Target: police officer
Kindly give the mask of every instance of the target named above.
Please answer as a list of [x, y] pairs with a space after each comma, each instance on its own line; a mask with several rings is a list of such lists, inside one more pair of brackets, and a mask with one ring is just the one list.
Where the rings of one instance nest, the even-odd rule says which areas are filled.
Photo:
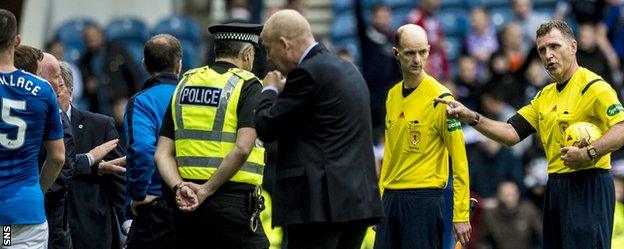
[[258, 187], [261, 183], [264, 166], [264, 150], [257, 140], [253, 117], [256, 99], [262, 87], [259, 79], [251, 73], [260, 33], [262, 29], [262, 25], [231, 23], [208, 28], [215, 38], [216, 61], [214, 65], [191, 70], [184, 74], [174, 93], [170, 106], [164, 117], [155, 157], [158, 168], [166, 184], [174, 195], [179, 209], [174, 210], [174, 220], [179, 248], [269, 248], [269, 243], [257, 217], [263, 206], [258, 193]]

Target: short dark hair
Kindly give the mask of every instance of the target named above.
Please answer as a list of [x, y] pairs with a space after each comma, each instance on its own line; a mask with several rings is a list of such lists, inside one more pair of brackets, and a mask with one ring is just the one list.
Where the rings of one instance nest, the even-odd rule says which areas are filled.
[[16, 68], [22, 69], [35, 75], [38, 67], [38, 62], [42, 60], [44, 55], [40, 49], [26, 45], [20, 45], [15, 49], [14, 60], [14, 64]]
[[17, 22], [16, 18], [13, 13], [9, 11], [4, 9], [0, 9], [0, 52], [4, 52], [14, 45], [15, 38], [17, 34]]
[[144, 47], [144, 62], [149, 73], [164, 72], [174, 72], [176, 66], [179, 60], [182, 59], [182, 50], [180, 42], [173, 36], [165, 34], [154, 35], [150, 40], [148, 40]]
[[215, 52], [215, 56], [218, 58], [237, 58], [240, 52], [245, 48], [246, 44], [250, 44], [250, 43], [239, 41], [219, 40], [215, 40], [214, 46]]
[[556, 29], [560, 31], [565, 38], [574, 40], [574, 33], [566, 22], [561, 20], [552, 20], [545, 23], [541, 24], [537, 31], [536, 32], [536, 38], [539, 38], [544, 36], [548, 34], [552, 29]]

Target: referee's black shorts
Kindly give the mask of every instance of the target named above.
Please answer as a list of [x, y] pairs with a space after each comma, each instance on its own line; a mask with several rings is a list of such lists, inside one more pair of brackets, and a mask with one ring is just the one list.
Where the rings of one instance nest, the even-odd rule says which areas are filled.
[[398, 248], [423, 249], [437, 249], [442, 248], [444, 228], [443, 216], [444, 208], [444, 198], [442, 197], [443, 189], [411, 189], [407, 190], [384, 190], [383, 201], [385, 216], [381, 224], [377, 228], [375, 243], [375, 249], [394, 249]]
[[570, 249], [577, 249], [611, 248], [611, 235], [613, 227], [613, 218], [615, 201], [613, 180], [608, 170], [600, 169], [591, 169], [571, 173], [561, 174], [550, 174], [546, 189], [544, 208], [544, 249], [557, 249], [561, 248]]

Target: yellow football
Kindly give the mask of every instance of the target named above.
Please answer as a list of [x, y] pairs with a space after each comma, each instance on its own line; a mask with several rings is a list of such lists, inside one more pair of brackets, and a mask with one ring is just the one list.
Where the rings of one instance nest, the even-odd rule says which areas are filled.
[[563, 145], [567, 147], [570, 146], [574, 146], [582, 148], [586, 146], [600, 138], [602, 134], [601, 130], [595, 125], [591, 123], [587, 122], [577, 122], [567, 127], [564, 133], [563, 140]]

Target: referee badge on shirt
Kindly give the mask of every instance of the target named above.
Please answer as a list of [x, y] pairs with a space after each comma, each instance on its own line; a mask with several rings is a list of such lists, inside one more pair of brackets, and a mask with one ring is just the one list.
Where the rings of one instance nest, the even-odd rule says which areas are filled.
[[563, 135], [565, 132], [565, 131], [569, 125], [570, 124], [566, 121], [562, 121], [558, 123], [558, 125], [560, 129], [561, 134]]
[[409, 149], [412, 150], [418, 150], [419, 148], [419, 143], [421, 140], [421, 136], [422, 134], [420, 128], [421, 128], [418, 121], [416, 120], [411, 120], [413, 121], [408, 121], [409, 133], [408, 137], [408, 141]]

